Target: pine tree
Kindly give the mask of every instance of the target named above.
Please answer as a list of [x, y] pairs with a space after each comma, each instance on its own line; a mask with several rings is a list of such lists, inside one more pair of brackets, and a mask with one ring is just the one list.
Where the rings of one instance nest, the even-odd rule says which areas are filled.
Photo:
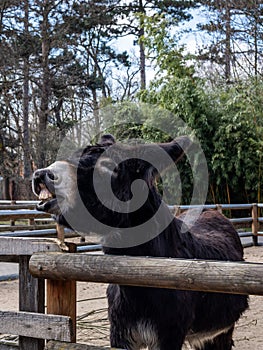
[[205, 24], [199, 25], [200, 30], [208, 32], [210, 38], [206, 40], [208, 44], [202, 48], [199, 57], [202, 60], [210, 62], [222, 67], [225, 82], [228, 83], [236, 81], [243, 75], [250, 76], [252, 75], [257, 76], [260, 71], [259, 67], [262, 55], [262, 50], [263, 46], [262, 35], [263, 25], [261, 0], [249, 0], [245, 1], [235, 0], [230, 1], [224, 0], [205, 0], [200, 3], [206, 8], [208, 20]]
[[178, 0], [173, 0], [163, 1], [157, 0], [153, 1], [143, 0], [136, 0], [123, 4], [120, 8], [120, 14], [124, 15], [126, 19], [125, 23], [122, 26], [123, 35], [131, 34], [135, 36], [135, 43], [139, 45], [140, 67], [140, 86], [142, 91], [146, 86], [146, 52], [144, 43], [145, 27], [145, 18], [150, 17], [150, 18], [157, 14], [158, 15], [162, 15], [166, 20], [168, 25], [171, 28], [178, 25], [178, 23], [189, 20], [192, 17], [190, 11], [192, 9], [198, 7], [198, 2], [189, 0], [182, 1]]

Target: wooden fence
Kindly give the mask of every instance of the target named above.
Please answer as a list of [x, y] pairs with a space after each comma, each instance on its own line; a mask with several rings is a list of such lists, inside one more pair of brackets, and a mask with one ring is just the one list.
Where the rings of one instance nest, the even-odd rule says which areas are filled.
[[[76, 281], [115, 283], [140, 286], [194, 290], [200, 290], [214, 292], [263, 295], [263, 264], [236, 262], [226, 262], [159, 258], [129, 257], [94, 255], [82, 251], [89, 251], [89, 247], [95, 247], [87, 243], [74, 243], [64, 240], [64, 230], [53, 223], [52, 234], [56, 234], [60, 238], [37, 237], [39, 226], [47, 224], [42, 221], [49, 218], [31, 208], [24, 209], [22, 202], [16, 213], [9, 211], [14, 211], [14, 207], [2, 208], [10, 203], [0, 205], [0, 222], [11, 220], [8, 224], [2, 225], [9, 229], [0, 233], [0, 261], [14, 261], [19, 262], [19, 311], [15, 312], [5, 311], [0, 311], [0, 333], [14, 334], [19, 336], [19, 345], [0, 344], [0, 350], [42, 350], [47, 340], [46, 349], [51, 350], [98, 350], [102, 348], [76, 344]], [[251, 205], [245, 208], [251, 210], [251, 217], [247, 218], [251, 227], [250, 237], [255, 237], [252, 242], [257, 243], [257, 238], [261, 233], [258, 228], [262, 219], [257, 213], [261, 205]], [[13, 228], [15, 226], [21, 227], [21, 220], [27, 220], [30, 228], [21, 235], [20, 231]], [[47, 305], [47, 314], [45, 314], [44, 304], [45, 298]], [[225, 210], [223, 206], [217, 206], [217, 210]], [[32, 232], [28, 237], [26, 232]], [[184, 211], [187, 207], [180, 207]], [[179, 209], [174, 207], [170, 210]]]
[[[16, 237], [57, 237], [58, 232], [58, 228], [49, 214], [39, 212], [34, 208], [39, 201], [16, 201], [0, 200], [0, 235]], [[239, 218], [230, 217], [230, 221], [238, 228], [243, 228], [246, 230], [239, 230], [239, 234], [241, 238], [251, 238], [251, 244], [256, 245], [258, 244], [258, 238], [263, 235], [263, 233], [260, 229], [263, 224], [263, 216], [260, 215], [263, 208], [263, 203], [255, 204], [225, 204], [205, 205], [201, 208], [208, 209], [215, 209], [225, 213], [226, 211], [231, 214], [232, 210], [239, 211], [247, 211], [248, 216]], [[176, 215], [190, 208], [196, 208], [199, 206], [192, 206], [182, 205], [178, 206], [169, 206], [170, 210]], [[71, 237], [78, 236], [77, 234], [69, 230], [65, 230], [65, 237]], [[94, 249], [99, 249], [97, 245]], [[6, 225], [2, 223], [6, 221]]]
[[[252, 237], [252, 241], [251, 244], [247, 244], [244, 246], [254, 245], [258, 245], [258, 238], [263, 236], [263, 232], [260, 229], [263, 222], [263, 217], [260, 216], [261, 212], [263, 208], [263, 203], [255, 203], [251, 204], [224, 204], [204, 205], [200, 206], [205, 209], [214, 209], [219, 211], [224, 214], [226, 211], [230, 214], [230, 218], [229, 218], [233, 225], [237, 228], [243, 228], [243, 230], [239, 230], [239, 234], [240, 238]], [[176, 216], [177, 215], [186, 210], [201, 207], [197, 205], [195, 206], [183, 205], [178, 206], [169, 206], [170, 210], [174, 212]], [[242, 211], [246, 211], [250, 214], [246, 217], [236, 218], [231, 217], [231, 212], [234, 211]], [[248, 227], [251, 230], [247, 230]]]
[[44, 279], [34, 278], [29, 270], [29, 265], [30, 257], [39, 252], [59, 252], [70, 256], [70, 253], [76, 252], [77, 245], [73, 243], [65, 243], [55, 238], [6, 237], [0, 237], [0, 260], [5, 261], [12, 257], [14, 261], [19, 261], [19, 312], [0, 311], [0, 333], [14, 334], [19, 336], [19, 346], [0, 343], [0, 350], [43, 350], [45, 340], [54, 340], [46, 346], [49, 349], [66, 349], [70, 350], [77, 349], [81, 350], [88, 349], [100, 349], [102, 348], [83, 345], [69, 344], [76, 342], [76, 279], [68, 281], [59, 281], [48, 279], [46, 282], [46, 292], [47, 314], [45, 314], [45, 283]]

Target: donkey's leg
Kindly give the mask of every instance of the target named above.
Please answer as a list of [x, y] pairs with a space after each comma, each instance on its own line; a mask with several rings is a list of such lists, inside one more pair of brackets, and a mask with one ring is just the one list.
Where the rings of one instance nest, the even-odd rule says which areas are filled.
[[175, 329], [170, 329], [167, 327], [169, 330], [165, 333], [159, 334], [159, 338], [158, 347], [152, 349], [161, 350], [181, 350], [184, 342], [185, 336], [186, 335], [181, 333], [179, 328]]
[[202, 347], [197, 347], [194, 349], [199, 350], [231, 350], [234, 345], [233, 338], [234, 325], [225, 333], [223, 333], [219, 335], [212, 340], [208, 342], [204, 343]]
[[[140, 341], [134, 337], [133, 337], [131, 332], [128, 329], [120, 327], [115, 327], [112, 323], [110, 330], [110, 344], [112, 348], [128, 350], [139, 350], [143, 348]], [[158, 350], [160, 349], [155, 349]]]
[[[154, 348], [154, 350], [181, 350], [183, 345], [183, 341], [181, 341], [177, 339], [166, 339], [160, 342], [160, 347], [158, 348]], [[176, 338], [176, 335], [174, 335], [174, 338]]]

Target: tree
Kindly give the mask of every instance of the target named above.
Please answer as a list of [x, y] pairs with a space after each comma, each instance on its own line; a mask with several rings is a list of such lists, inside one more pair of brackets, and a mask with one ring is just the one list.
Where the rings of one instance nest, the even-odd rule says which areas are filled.
[[[0, 108], [0, 161], [0, 172], [4, 179], [5, 188], [4, 195], [6, 198], [10, 198], [9, 184], [11, 183], [10, 178], [16, 176], [19, 172], [19, 167], [17, 149], [19, 146], [21, 138], [20, 130], [16, 116], [16, 110], [12, 105], [12, 101], [14, 97], [14, 89], [12, 92], [12, 86], [17, 85], [18, 87], [17, 76], [16, 77], [12, 68], [17, 67], [16, 60], [16, 50], [9, 41], [9, 33], [13, 30], [10, 21], [5, 20], [13, 17], [16, 9], [20, 6], [18, 1], [5, 1], [0, 4], [0, 53], [0, 89], [1, 93]], [[16, 96], [20, 96], [19, 91]]]
[[134, 42], [139, 46], [139, 55], [140, 59], [139, 63], [140, 75], [140, 87], [142, 91], [146, 86], [146, 67], [147, 49], [144, 44], [145, 28], [146, 22], [154, 16], [157, 15], [157, 17], [161, 15], [166, 19], [167, 26], [171, 29], [178, 25], [180, 22], [189, 20], [191, 17], [190, 10], [198, 6], [198, 2], [190, 0], [182, 1], [178, 0], [166, 1], [154, 0], [156, 1], [140, 0], [136, 0], [126, 3], [120, 2], [118, 9], [119, 13], [119, 16], [125, 19], [121, 25], [122, 34], [118, 32], [118, 35], [133, 35], [135, 38]]
[[111, 97], [111, 86], [108, 77], [112, 76], [112, 70], [122, 67], [127, 68], [131, 67], [127, 52], [118, 52], [112, 47], [111, 42], [114, 37], [120, 32], [116, 23], [117, 19], [117, 13], [116, 6], [119, 1], [112, 1], [110, 4], [106, 1], [94, 1], [88, 3], [82, 0], [75, 3], [72, 9], [72, 14], [66, 18], [69, 28], [67, 35], [68, 40], [74, 40], [75, 49], [79, 52], [79, 57], [75, 57], [76, 66], [79, 68], [78, 78], [89, 91], [91, 98], [91, 109], [93, 114], [95, 133], [99, 133], [100, 129], [99, 104], [101, 99], [105, 100]]
[[[25, 179], [30, 179], [31, 174], [32, 170], [31, 162], [30, 149], [30, 145], [29, 122], [29, 96], [30, 64], [29, 59], [31, 54], [27, 51], [23, 56], [23, 69], [22, 67], [23, 75], [23, 129], [22, 146], [24, 155], [23, 159], [24, 171], [23, 170]], [[30, 39], [29, 26], [29, 1], [25, 0], [23, 3], [24, 11], [24, 34], [26, 39]]]
[[[59, 143], [69, 128], [79, 120], [85, 117], [99, 128], [98, 107], [102, 99], [111, 99], [112, 89], [117, 90], [116, 83], [112, 83], [113, 70], [122, 66], [127, 69], [128, 87], [134, 77], [128, 57], [127, 52], [118, 52], [111, 47], [111, 39], [116, 37], [116, 16], [115, 1], [110, 5], [108, 1], [98, 1], [88, 2], [81, 0], [76, 1], [66, 0], [39, 0], [35, 1], [27, 0], [20, 1], [12, 0], [1, 2], [0, 9], [0, 44], [1, 48], [0, 59], [1, 91], [0, 103], [4, 108], [5, 128], [12, 128], [12, 133], [16, 135], [19, 141], [19, 149], [16, 144], [15, 152], [22, 154], [19, 174], [23, 174], [24, 178], [29, 178], [34, 166], [42, 167], [54, 159]], [[124, 94], [120, 91], [121, 98], [132, 92], [129, 86]]]
[[[262, 104], [261, 83], [253, 79], [245, 80], [228, 89], [223, 86], [218, 85], [217, 89], [210, 89], [204, 78], [198, 78], [193, 67], [187, 59], [188, 58], [171, 40], [167, 40], [165, 25], [155, 30], [152, 25], [150, 35], [146, 42], [150, 49], [154, 48], [158, 54], [157, 64], [159, 68], [158, 78], [150, 84], [149, 89], [142, 93], [141, 97], [143, 101], [162, 107], [172, 112], [170, 118], [157, 116], [162, 130], [162, 124], [167, 124], [172, 128], [173, 122], [181, 119], [193, 130], [200, 141], [207, 161], [209, 176], [209, 189], [207, 201], [214, 203], [228, 203], [253, 202], [260, 201], [262, 197], [262, 132]], [[191, 196], [191, 175], [189, 169], [184, 169], [185, 179], [185, 199], [188, 203]], [[170, 177], [171, 185], [174, 179]]]
[[259, 67], [262, 55], [262, 31], [263, 27], [261, 1], [257, 0], [250, 0], [246, 1], [234, 0], [230, 1], [222, 0], [205, 0], [201, 2], [207, 12], [208, 21], [204, 24], [199, 24], [199, 28], [210, 36], [206, 40], [207, 44], [200, 48], [199, 59], [209, 62], [214, 64], [214, 69], [222, 67], [223, 69], [224, 79], [227, 84], [239, 80], [241, 76], [247, 76], [258, 75], [260, 71]]
[[237, 27], [236, 39], [241, 43], [240, 48], [240, 56], [243, 57], [243, 61], [244, 65], [240, 64], [238, 68], [245, 70], [246, 75], [251, 76], [255, 76], [262, 75], [261, 71], [262, 69], [263, 42], [262, 38], [263, 30], [263, 24], [262, 13], [263, 15], [262, 2], [259, 0], [249, 0], [247, 1], [243, 1], [237, 5], [239, 5], [239, 15], [240, 19], [239, 24]]
[[214, 92], [214, 99], [220, 100], [217, 104], [218, 113], [221, 117], [213, 139], [214, 147], [214, 153], [211, 160], [214, 174], [214, 187], [217, 197], [221, 196], [224, 201], [229, 203], [252, 202], [261, 202], [263, 186], [262, 181], [262, 155], [263, 147], [262, 138], [263, 134], [262, 113], [261, 106], [262, 102], [261, 87], [262, 83], [255, 84], [255, 81], [247, 80], [225, 91], [218, 90]]

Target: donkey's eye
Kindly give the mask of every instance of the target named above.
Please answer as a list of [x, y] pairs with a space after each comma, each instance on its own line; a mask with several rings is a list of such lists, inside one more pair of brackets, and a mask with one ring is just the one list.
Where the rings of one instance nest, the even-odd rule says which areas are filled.
[[101, 158], [103, 159], [99, 159], [96, 165], [96, 166], [100, 173], [108, 174], [112, 174], [112, 173], [116, 174], [117, 172], [118, 165], [110, 158]]
[[113, 162], [109, 160], [102, 160], [99, 165], [102, 167], [108, 167], [106, 168], [114, 170], [116, 168], [116, 164]]

